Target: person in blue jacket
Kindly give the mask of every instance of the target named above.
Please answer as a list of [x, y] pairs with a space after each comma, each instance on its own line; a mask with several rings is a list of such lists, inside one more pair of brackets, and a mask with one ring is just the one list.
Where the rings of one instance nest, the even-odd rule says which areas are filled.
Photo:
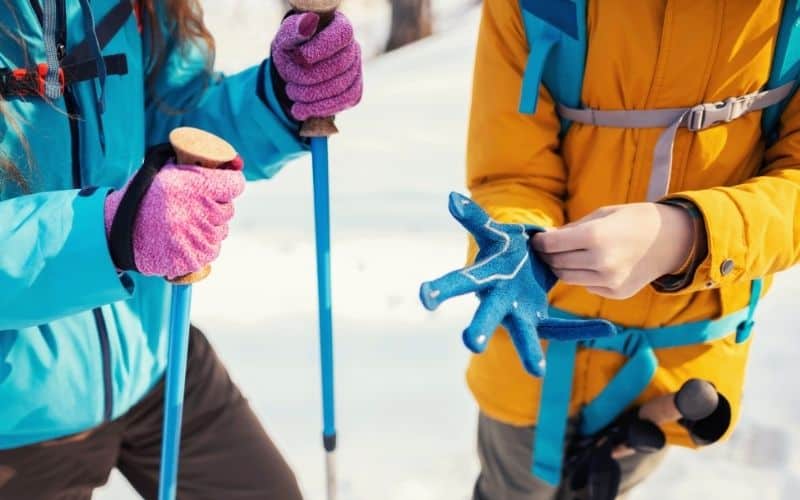
[[[216, 257], [244, 179], [270, 179], [284, 163], [307, 150], [297, 120], [332, 115], [356, 104], [361, 96], [361, 58], [349, 22], [341, 15], [321, 31], [315, 14], [293, 14], [285, 18], [272, 46], [273, 58], [229, 77], [212, 72], [214, 42], [204, 25], [199, 0], [5, 0], [0, 8], [0, 467], [0, 499], [88, 499], [117, 467], [144, 498], [154, 498], [157, 491], [169, 302], [167, 278], [200, 269]], [[294, 477], [201, 333], [192, 328], [186, 391], [178, 496], [183, 499], [295, 499], [301, 496]], [[197, 126], [230, 141], [243, 160], [219, 171], [175, 164], [162, 145], [177, 126]], [[138, 205], [119, 201], [137, 185], [131, 181], [149, 150], [144, 163], [155, 169]], [[119, 210], [136, 223], [117, 223]]]

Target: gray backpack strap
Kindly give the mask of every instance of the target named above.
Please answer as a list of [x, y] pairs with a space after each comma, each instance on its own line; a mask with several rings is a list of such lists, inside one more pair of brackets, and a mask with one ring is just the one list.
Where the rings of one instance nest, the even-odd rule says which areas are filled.
[[692, 107], [645, 110], [600, 110], [588, 108], [572, 108], [562, 105], [558, 105], [558, 113], [565, 120], [602, 127], [623, 128], [665, 128], [655, 146], [652, 170], [647, 193], [647, 201], [656, 201], [668, 193], [670, 181], [673, 151], [677, 129], [683, 128], [693, 131], [703, 130], [722, 123], [728, 123], [741, 117], [750, 112], [764, 109], [779, 103], [791, 94], [794, 88], [794, 82], [790, 82], [774, 89], [729, 98], [723, 101], [700, 104]]

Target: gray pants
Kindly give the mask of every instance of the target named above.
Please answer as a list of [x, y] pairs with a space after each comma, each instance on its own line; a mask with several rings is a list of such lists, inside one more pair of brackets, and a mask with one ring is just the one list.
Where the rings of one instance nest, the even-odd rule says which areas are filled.
[[[534, 427], [516, 427], [496, 421], [481, 413], [479, 418], [478, 433], [478, 448], [481, 467], [481, 471], [474, 490], [473, 500], [579, 500], [583, 498], [581, 492], [572, 492], [566, 480], [557, 489], [533, 476], [531, 472]], [[656, 453], [650, 454], [638, 453], [620, 460], [622, 475], [619, 498], [623, 498], [627, 492], [646, 478], [657, 466], [665, 456], [666, 448]], [[568, 439], [575, 434], [574, 424], [568, 430]]]

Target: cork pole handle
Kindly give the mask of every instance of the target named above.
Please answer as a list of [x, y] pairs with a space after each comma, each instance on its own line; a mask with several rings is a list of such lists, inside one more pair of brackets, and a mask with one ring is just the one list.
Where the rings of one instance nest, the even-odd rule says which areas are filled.
[[[230, 144], [218, 137], [202, 130], [190, 127], [181, 127], [173, 130], [169, 136], [169, 140], [176, 153], [176, 159], [179, 164], [186, 165], [196, 165], [206, 168], [214, 169], [235, 159], [238, 154]], [[187, 285], [195, 283], [207, 277], [211, 271], [211, 266], [207, 265], [201, 270], [176, 278], [169, 280], [172, 284]]]
[[[318, 31], [324, 29], [333, 20], [335, 11], [339, 6], [342, 0], [289, 0], [290, 5], [298, 12], [312, 12], [317, 14], [320, 18], [318, 27]], [[301, 137], [329, 137], [339, 132], [334, 122], [335, 117], [330, 117], [312, 117], [307, 119], [302, 125], [299, 133]]]

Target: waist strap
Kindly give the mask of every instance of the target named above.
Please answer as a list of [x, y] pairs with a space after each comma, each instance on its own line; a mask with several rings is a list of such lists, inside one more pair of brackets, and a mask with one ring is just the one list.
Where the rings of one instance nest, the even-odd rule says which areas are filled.
[[[710, 342], [735, 333], [737, 343], [748, 340], [753, 324], [753, 317], [762, 288], [762, 281], [757, 279], [752, 281], [750, 302], [747, 308], [718, 319], [654, 328], [626, 328], [618, 325], [619, 335], [582, 342], [549, 340], [546, 354], [547, 372], [543, 381], [539, 413], [535, 436], [532, 472], [536, 476], [552, 485], [558, 485], [561, 481], [565, 436], [574, 370], [574, 364], [578, 346], [615, 352], [625, 355], [628, 360], [600, 394], [580, 411], [580, 433], [586, 435], [596, 433], [614, 421], [647, 387], [655, 374], [658, 364], [654, 349], [692, 345]], [[550, 308], [551, 316], [565, 318], [578, 317], [567, 312]]]
[[655, 147], [651, 174], [647, 194], [647, 201], [655, 201], [667, 194], [669, 189], [674, 143], [678, 128], [683, 128], [693, 131], [703, 130], [722, 123], [727, 123], [737, 119], [752, 111], [758, 111], [778, 103], [790, 95], [794, 88], [794, 81], [773, 89], [729, 98], [723, 101], [700, 104], [692, 107], [645, 110], [600, 110], [588, 108], [573, 108], [558, 104], [558, 114], [563, 119], [601, 127], [624, 128], [666, 128], [659, 138]]

